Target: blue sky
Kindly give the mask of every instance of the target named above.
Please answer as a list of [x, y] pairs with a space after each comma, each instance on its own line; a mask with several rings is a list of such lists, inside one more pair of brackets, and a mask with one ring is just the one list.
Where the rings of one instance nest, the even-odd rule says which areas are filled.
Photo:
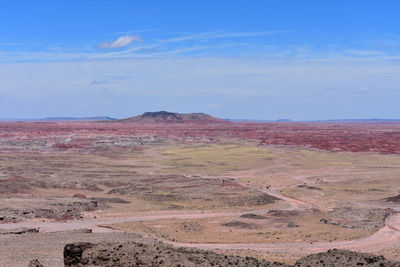
[[288, 118], [299, 120], [366, 118], [400, 118], [400, 20], [398, 16], [400, 2], [394, 1], [146, 1], [2, 1], [0, 12], [0, 118], [36, 118], [54, 116], [100, 116], [127, 117], [147, 111], [165, 110], [181, 112], [205, 112], [223, 118], [271, 119]]

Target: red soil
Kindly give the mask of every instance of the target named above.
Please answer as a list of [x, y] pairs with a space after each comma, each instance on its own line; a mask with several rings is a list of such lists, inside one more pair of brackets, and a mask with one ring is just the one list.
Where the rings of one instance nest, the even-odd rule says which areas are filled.
[[[101, 137], [105, 138], [136, 137], [161, 139], [168, 138], [183, 142], [195, 142], [199, 141], [214, 142], [221, 138], [240, 138], [246, 140], [259, 140], [261, 145], [294, 145], [305, 146], [334, 151], [368, 152], [400, 154], [400, 123], [300, 123], [287, 122], [273, 123], [215, 123], [211, 124], [205, 123], [174, 123], [170, 124], [144, 123], [120, 121], [121, 122], [6, 122], [0, 123], [0, 143], [23, 143], [27, 146], [34, 141], [47, 143], [59, 150], [84, 149], [93, 144]], [[63, 140], [72, 137], [70, 141]]]
[[4, 180], [4, 181], [9, 182], [29, 182], [30, 180], [30, 179], [22, 177], [23, 176], [13, 176], [15, 177], [11, 177]]

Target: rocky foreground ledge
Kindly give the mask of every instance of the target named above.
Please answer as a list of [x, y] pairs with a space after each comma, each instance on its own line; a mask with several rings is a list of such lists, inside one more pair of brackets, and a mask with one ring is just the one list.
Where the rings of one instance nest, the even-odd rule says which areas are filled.
[[[268, 266], [272, 267], [279, 266], [307, 267], [320, 266], [331, 266], [335, 267], [344, 266], [400, 266], [400, 262], [393, 261], [389, 260], [382, 256], [345, 250], [332, 249], [322, 253], [312, 254], [300, 259], [293, 265], [288, 265], [277, 262], [270, 262], [250, 257], [232, 256], [220, 254], [210, 251], [182, 248], [176, 248], [160, 242], [150, 243], [131, 242], [119, 243], [102, 243], [96, 244], [90, 243], [81, 242], [67, 244], [64, 248], [64, 262], [65, 266], [150, 266]], [[37, 260], [33, 260], [29, 266], [42, 266]]]

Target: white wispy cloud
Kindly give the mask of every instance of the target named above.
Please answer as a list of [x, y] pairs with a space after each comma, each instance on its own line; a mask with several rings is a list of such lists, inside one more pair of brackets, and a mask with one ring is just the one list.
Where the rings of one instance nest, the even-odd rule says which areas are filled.
[[146, 29], [142, 30], [133, 30], [121, 32], [116, 32], [111, 35], [129, 35], [134, 33], [138, 34], [136, 33], [140, 33], [149, 32], [156, 31], [156, 29]]
[[90, 83], [96, 85], [101, 85], [108, 84], [108, 81], [106, 80], [94, 80]]
[[353, 93], [360, 94], [366, 94], [370, 92], [370, 89], [367, 87], [362, 87], [358, 88], [357, 87], [354, 91], [353, 89]]
[[[260, 32], [208, 32], [193, 34], [184, 35], [176, 37], [169, 38], [157, 40], [153, 43], [148, 45], [142, 46], [138, 46], [127, 49], [121, 51], [98, 54], [91, 56], [90, 59], [109, 58], [120, 58], [124, 56], [128, 56], [130, 57], [135, 53], [150, 49], [154, 49], [168, 45], [173, 44], [189, 41], [194, 41], [207, 40], [229, 38], [236, 38], [251, 37], [272, 35], [286, 32], [288, 31], [262, 31]], [[193, 48], [198, 46], [191, 46], [193, 47], [179, 48], [178, 50], [186, 52], [190, 50], [192, 51], [200, 49]], [[167, 53], [162, 54], [176, 54], [176, 51], [170, 51]], [[159, 55], [153, 55], [156, 56], [161, 56]]]
[[265, 36], [270, 35], [278, 34], [288, 32], [290, 31], [262, 31], [260, 32], [233, 32], [229, 33], [219, 32], [211, 34], [208, 38], [213, 39], [220, 38], [239, 37]]
[[126, 35], [120, 37], [114, 41], [112, 42], [104, 42], [99, 45], [99, 48], [102, 49], [113, 49], [120, 48], [128, 46], [134, 42], [138, 42], [142, 41], [141, 37], [138, 35]]
[[371, 56], [382, 55], [383, 53], [382, 51], [374, 50], [357, 50], [353, 49], [355, 50], [346, 50], [347, 53], [352, 54], [358, 56]]
[[400, 61], [400, 54], [396, 51], [384, 51], [368, 48], [370, 47], [353, 49], [349, 46], [315, 45], [306, 43], [293, 43], [289, 42], [280, 44], [273, 43], [276, 38], [271, 38], [272, 42], [268, 44], [268, 38], [257, 40], [258, 37], [283, 34], [292, 34], [296, 36], [296, 32], [284, 31], [225, 32], [220, 30], [215, 32], [189, 33], [181, 33], [176, 37], [177, 33], [169, 33], [169, 37], [161, 39], [153, 38], [146, 38], [146, 43], [139, 43], [143, 40], [140, 35], [125, 34], [113, 41], [101, 43], [97, 50], [93, 46], [61, 47], [54, 49], [47, 48], [35, 51], [0, 48], [0, 62], [21, 61], [72, 61], [100, 59], [145, 58], [175, 57], [180, 56], [188, 57], [193, 56], [204, 57], [232, 57], [263, 58], [289, 60], [300, 60], [328, 62], [337, 61], [353, 61], [374, 62], [379, 60], [386, 61]]

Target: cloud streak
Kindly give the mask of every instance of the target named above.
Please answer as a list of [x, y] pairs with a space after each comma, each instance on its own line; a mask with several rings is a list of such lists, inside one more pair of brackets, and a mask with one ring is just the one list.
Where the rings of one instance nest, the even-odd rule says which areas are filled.
[[94, 80], [90, 83], [96, 85], [101, 85], [108, 84], [108, 81], [104, 80]]
[[[396, 50], [384, 51], [374, 49], [368, 46], [354, 48], [350, 45], [308, 44], [306, 39], [303, 44], [293, 41], [298, 33], [290, 31], [270, 31], [236, 32], [217, 31], [213, 32], [189, 33], [172, 36], [166, 36], [160, 39], [153, 34], [146, 38], [146, 44], [141, 44], [142, 39], [140, 35], [125, 34], [113, 41], [101, 43], [97, 50], [93, 46], [69, 47], [60, 47], [56, 50], [48, 49], [24, 51], [20, 50], [0, 49], [0, 62], [26, 62], [49, 61], [80, 61], [104, 59], [109, 60], [113, 59], [187, 57], [230, 57], [275, 59], [298, 61], [319, 61], [323, 62], [342, 61], [372, 62], [383, 61], [390, 61], [395, 62], [400, 61], [400, 52]], [[282, 43], [282, 38], [288, 42]], [[280, 40], [278, 44], [276, 40]]]
[[366, 87], [362, 87], [358, 88], [354, 90], [353, 89], [353, 93], [360, 94], [365, 94], [370, 93], [370, 89]]
[[98, 48], [103, 49], [113, 49], [122, 48], [128, 46], [134, 42], [141, 42], [142, 40], [140, 36], [138, 35], [126, 35], [120, 37], [114, 41], [112, 42], [104, 42], [100, 44]]
[[[114, 58], [112, 57], [120, 58], [123, 56], [130, 56], [135, 53], [143, 51], [143, 49], [154, 49], [168, 45], [191, 41], [196, 42], [196, 41], [207, 40], [221, 39], [228, 38], [235, 38], [256, 37], [273, 35], [286, 32], [288, 31], [264, 31], [262, 32], [207, 32], [187, 35], [157, 40], [152, 44], [144, 46], [127, 49], [120, 51], [96, 55], [90, 58]], [[184, 51], [194, 51], [200, 49], [193, 49], [193, 47], [197, 47], [199, 46], [192, 46], [192, 47], [180, 48], [177, 50]], [[175, 54], [174, 51], [168, 51], [171, 52], [165, 54]]]

